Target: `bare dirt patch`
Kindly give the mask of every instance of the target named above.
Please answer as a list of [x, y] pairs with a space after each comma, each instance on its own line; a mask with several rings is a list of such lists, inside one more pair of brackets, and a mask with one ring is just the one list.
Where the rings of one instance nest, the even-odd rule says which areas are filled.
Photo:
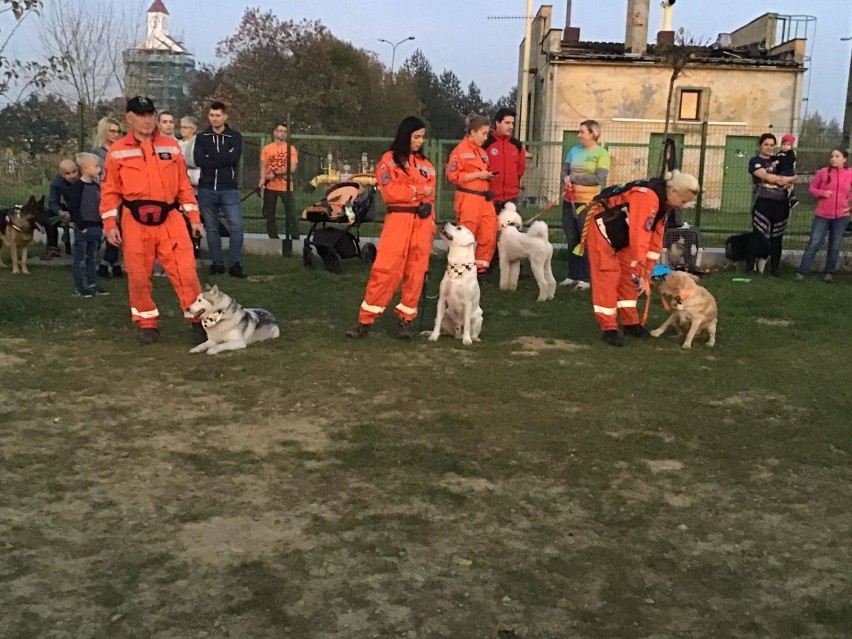
[[530, 351], [538, 352], [545, 351], [577, 351], [590, 349], [589, 345], [558, 339], [548, 339], [532, 336], [522, 336], [513, 341], [524, 349]]
[[790, 320], [774, 318], [766, 318], [760, 317], [755, 320], [758, 324], [775, 327], [788, 327], [793, 325], [793, 322]]

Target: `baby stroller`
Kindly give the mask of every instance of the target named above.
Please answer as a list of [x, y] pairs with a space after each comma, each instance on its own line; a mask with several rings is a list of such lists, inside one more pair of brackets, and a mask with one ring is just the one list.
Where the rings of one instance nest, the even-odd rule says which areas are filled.
[[[327, 270], [337, 273], [341, 271], [341, 260], [357, 257], [369, 265], [375, 260], [377, 249], [373, 242], [361, 245], [359, 227], [364, 222], [373, 220], [372, 207], [376, 190], [371, 186], [365, 187], [354, 181], [336, 183], [328, 188], [323, 199], [318, 203], [305, 209], [302, 214], [302, 219], [309, 221], [311, 225], [303, 244], [303, 262], [306, 267], [312, 267], [315, 247]], [[343, 228], [326, 225], [344, 225]]]

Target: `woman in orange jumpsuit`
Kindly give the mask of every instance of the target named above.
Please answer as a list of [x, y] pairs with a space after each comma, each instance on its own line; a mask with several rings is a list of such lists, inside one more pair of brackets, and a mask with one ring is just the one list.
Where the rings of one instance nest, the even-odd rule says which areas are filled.
[[604, 190], [587, 209], [587, 215], [591, 218], [586, 231], [591, 274], [592, 300], [595, 316], [603, 332], [601, 340], [613, 346], [623, 346], [623, 340], [617, 331], [620, 318], [625, 335], [641, 338], [649, 337], [648, 332], [640, 322], [637, 309], [637, 297], [642, 293], [649, 294], [648, 286], [649, 276], [660, 255], [668, 212], [675, 208], [681, 208], [693, 201], [700, 189], [695, 176], [674, 171], [665, 178], [654, 178], [617, 186]]
[[434, 198], [436, 179], [434, 167], [421, 151], [425, 137], [425, 122], [414, 116], [408, 116], [401, 122], [391, 147], [382, 157], [376, 168], [377, 185], [386, 205], [386, 214], [377, 253], [359, 312], [358, 324], [345, 333], [348, 337], [361, 338], [367, 335], [371, 326], [388, 305], [397, 289], [402, 285], [401, 299], [394, 310], [399, 318], [399, 339], [411, 339], [416, 335], [412, 323], [417, 314], [417, 307], [429, 262], [435, 229]]
[[454, 207], [458, 225], [464, 226], [472, 232], [476, 239], [475, 259], [480, 281], [491, 262], [496, 248], [497, 234], [497, 217], [492, 203], [493, 195], [489, 190], [490, 180], [496, 175], [490, 171], [487, 153], [481, 148], [489, 133], [489, 119], [483, 116], [471, 115], [465, 121], [467, 134], [460, 144], [451, 151], [446, 171], [447, 178], [456, 188]]

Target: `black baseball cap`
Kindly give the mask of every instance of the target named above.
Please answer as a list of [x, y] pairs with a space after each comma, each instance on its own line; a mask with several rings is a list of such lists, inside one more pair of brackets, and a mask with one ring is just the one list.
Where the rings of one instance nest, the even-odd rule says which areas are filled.
[[142, 96], [136, 96], [128, 99], [126, 106], [126, 112], [132, 112], [136, 114], [144, 114], [157, 112], [153, 102], [150, 98]]

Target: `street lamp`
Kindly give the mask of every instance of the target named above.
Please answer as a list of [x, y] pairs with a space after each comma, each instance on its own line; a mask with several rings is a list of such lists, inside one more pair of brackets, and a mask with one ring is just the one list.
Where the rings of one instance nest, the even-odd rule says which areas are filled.
[[394, 73], [395, 55], [395, 51], [398, 45], [411, 40], [415, 40], [415, 36], [410, 36], [396, 43], [393, 43], [385, 39], [378, 38], [378, 41], [381, 42], [386, 43], [392, 46], [392, 53], [391, 74], [391, 78], [393, 78]]
[[[844, 120], [843, 143], [847, 149], [852, 145], [852, 56], [850, 56], [850, 65], [849, 78], [847, 86], [846, 104]], [[840, 39], [845, 42], [852, 41], [852, 36], [842, 38]]]

